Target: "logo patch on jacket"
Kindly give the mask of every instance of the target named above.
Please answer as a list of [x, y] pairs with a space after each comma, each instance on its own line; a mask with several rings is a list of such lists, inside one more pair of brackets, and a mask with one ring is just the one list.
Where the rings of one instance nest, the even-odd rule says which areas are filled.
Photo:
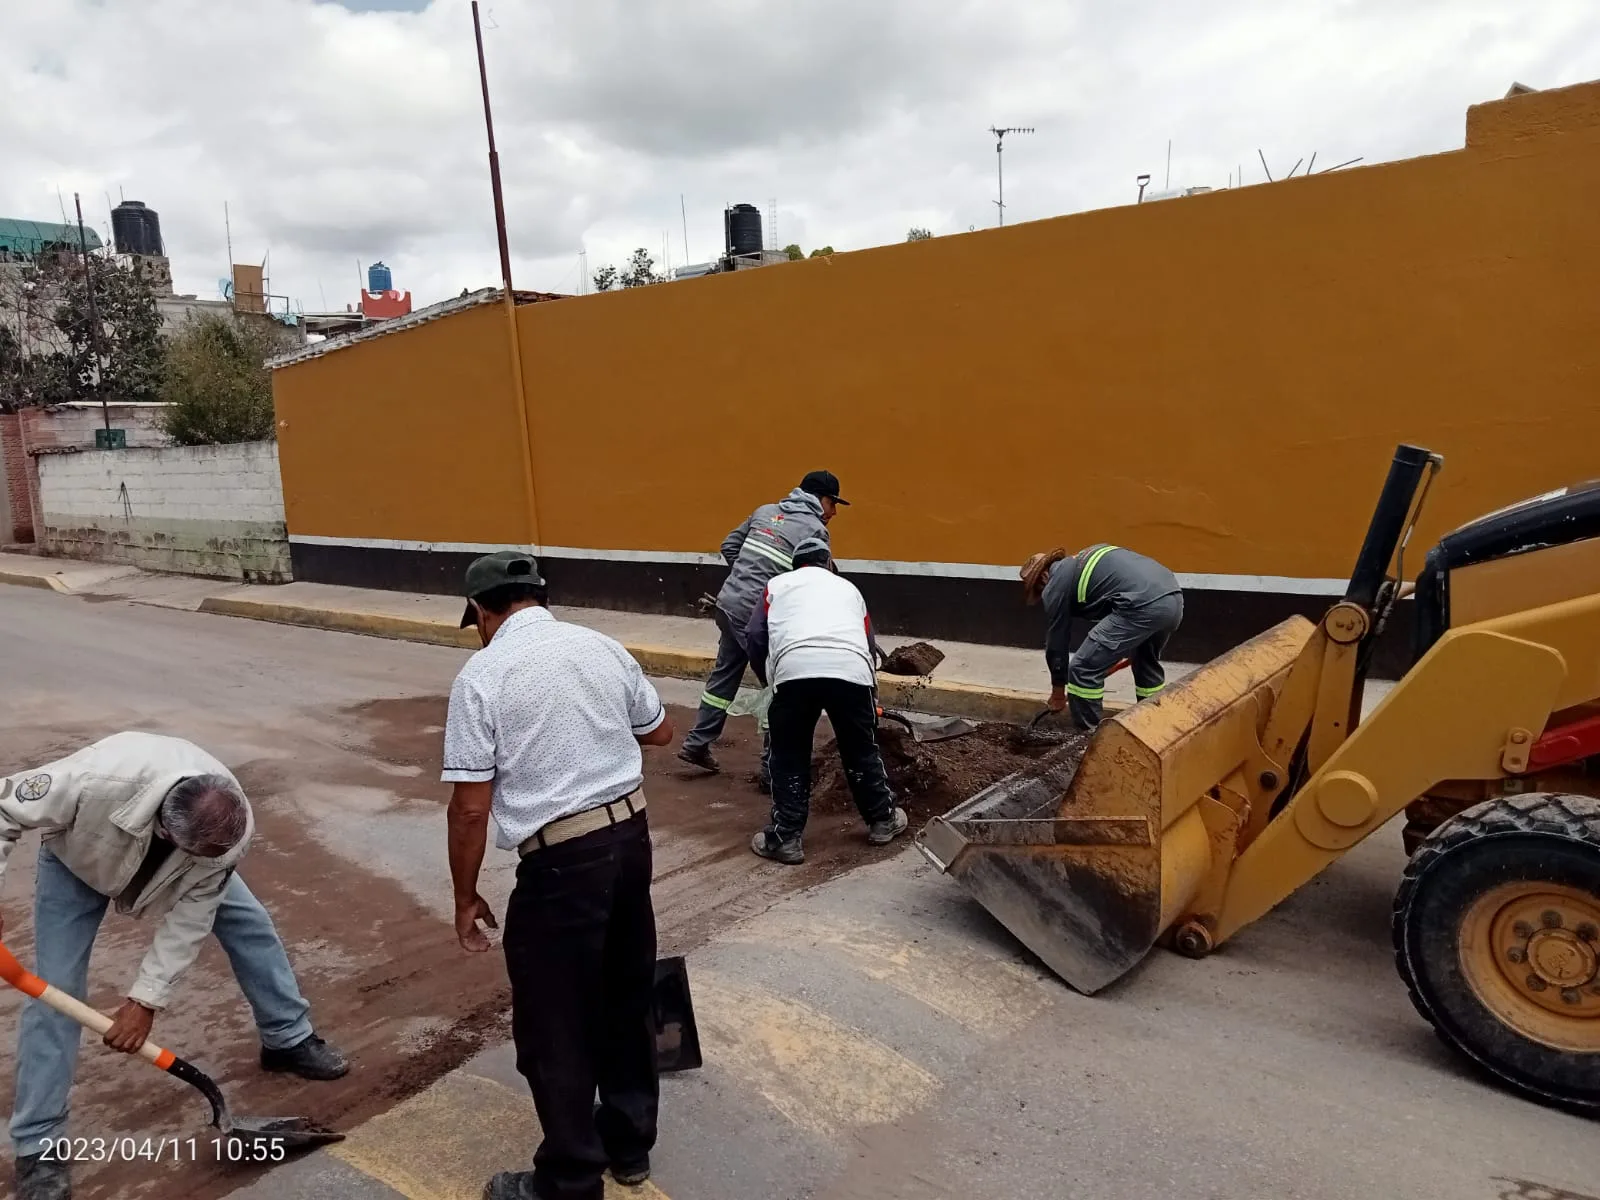
[[42, 773], [34, 775], [22, 780], [16, 787], [16, 796], [19, 801], [27, 802], [40, 800], [46, 796], [51, 786], [52, 778], [49, 774]]

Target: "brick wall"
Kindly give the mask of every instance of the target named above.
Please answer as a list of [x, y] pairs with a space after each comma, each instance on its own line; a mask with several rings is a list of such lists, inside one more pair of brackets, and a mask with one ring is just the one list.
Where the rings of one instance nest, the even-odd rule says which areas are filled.
[[17, 414], [0, 413], [0, 542], [32, 542], [34, 538], [29, 483], [29, 465], [23, 450], [20, 420]]
[[164, 404], [154, 403], [111, 404], [106, 415], [98, 404], [76, 402], [48, 408], [27, 408], [16, 414], [0, 414], [0, 457], [4, 464], [0, 479], [0, 543], [11, 540], [21, 543], [33, 542], [41, 525], [37, 456], [65, 449], [83, 449], [95, 446], [95, 431], [103, 427], [108, 414], [112, 429], [123, 429], [128, 447], [166, 446], [169, 441], [160, 425]]
[[264, 582], [286, 582], [291, 576], [276, 444], [271, 442], [208, 447], [176, 447], [47, 454], [36, 458], [40, 476], [41, 546], [48, 553], [129, 563], [146, 569]]

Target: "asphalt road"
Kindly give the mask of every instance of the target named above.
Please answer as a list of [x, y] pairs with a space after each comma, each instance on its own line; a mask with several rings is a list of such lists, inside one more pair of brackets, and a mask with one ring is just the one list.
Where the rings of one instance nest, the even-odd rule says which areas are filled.
[[[1403, 859], [1395, 829], [1365, 843], [1290, 902], [1208, 960], [1192, 962], [1161, 953], [1097, 998], [1078, 997], [1034, 965], [987, 915], [910, 851], [835, 879], [730, 925], [689, 956], [707, 1068], [666, 1081], [655, 1180], [642, 1194], [704, 1200], [1008, 1197], [1190, 1198], [1491, 1200], [1496, 1197], [1590, 1200], [1600, 1195], [1600, 1139], [1594, 1124], [1516, 1100], [1467, 1073], [1412, 1011], [1392, 967], [1387, 912]], [[281, 758], [341, 741], [325, 714], [381, 696], [438, 693], [460, 660], [453, 651], [0, 588], [0, 752], [51, 742], [63, 747], [118, 723], [184, 731], [231, 759]], [[534, 1139], [531, 1110], [505, 1047], [497, 1046], [355, 1130], [340, 1150], [282, 1166], [244, 1189], [250, 1196], [472, 1197], [490, 1171], [524, 1165]], [[342, 816], [337, 793], [306, 808], [310, 831], [376, 863], [421, 899], [441, 876], [438, 847], [420, 832]]]

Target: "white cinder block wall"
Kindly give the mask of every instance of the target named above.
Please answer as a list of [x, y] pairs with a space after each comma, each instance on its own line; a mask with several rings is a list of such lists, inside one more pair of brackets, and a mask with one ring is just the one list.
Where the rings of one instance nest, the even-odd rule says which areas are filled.
[[40, 542], [47, 553], [124, 562], [153, 570], [277, 583], [291, 578], [277, 445], [265, 442], [206, 447], [180, 447], [46, 454], [38, 458], [44, 529]]

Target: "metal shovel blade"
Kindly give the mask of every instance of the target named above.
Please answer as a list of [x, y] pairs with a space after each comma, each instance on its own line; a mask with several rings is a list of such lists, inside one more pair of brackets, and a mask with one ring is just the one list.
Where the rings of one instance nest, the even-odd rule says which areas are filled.
[[903, 713], [885, 709], [880, 712], [880, 717], [906, 728], [916, 743], [935, 742], [959, 737], [974, 732], [979, 726], [966, 718], [954, 717], [932, 720], [914, 720]]
[[685, 960], [681, 957], [670, 957], [656, 961], [652, 1010], [656, 1029], [656, 1054], [658, 1073], [666, 1073], [695, 1069], [702, 1066], [703, 1060], [692, 1003]]
[[225, 1097], [213, 1079], [184, 1059], [175, 1058], [165, 1070], [201, 1092], [211, 1107], [211, 1123], [230, 1143], [228, 1158], [232, 1161], [245, 1162], [275, 1161], [287, 1152], [329, 1144], [343, 1140], [344, 1134], [332, 1131], [299, 1117], [273, 1117], [265, 1118], [235, 1117], [230, 1113]]
[[227, 1136], [242, 1147], [241, 1161], [273, 1161], [282, 1153], [321, 1146], [342, 1141], [346, 1135], [325, 1128], [298, 1117], [273, 1118], [235, 1118]]

